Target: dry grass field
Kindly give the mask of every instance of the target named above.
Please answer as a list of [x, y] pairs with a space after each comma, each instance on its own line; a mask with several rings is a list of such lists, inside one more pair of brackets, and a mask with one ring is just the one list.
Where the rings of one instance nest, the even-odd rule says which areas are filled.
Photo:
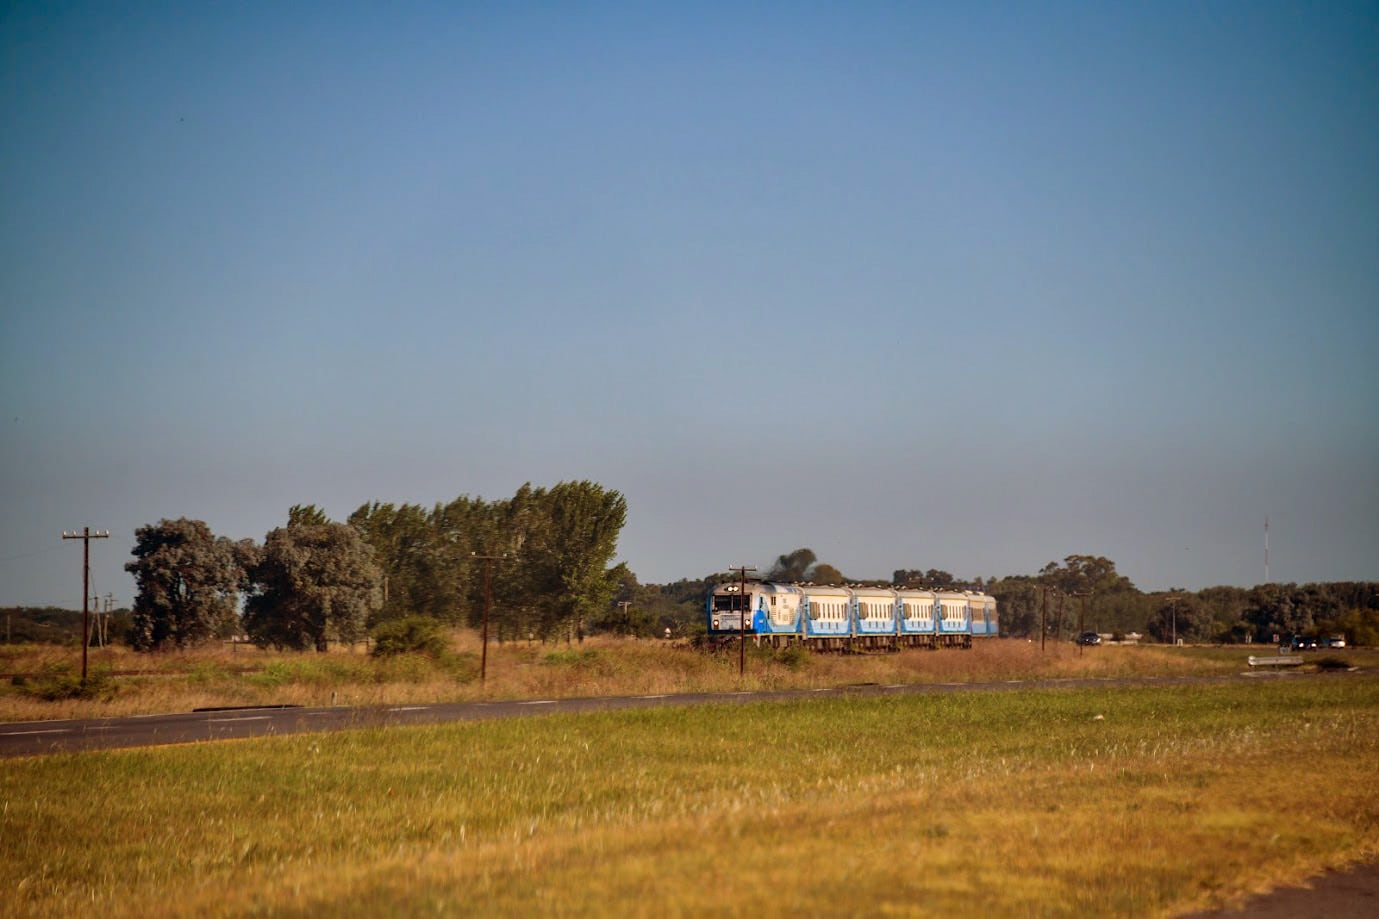
[[[1166, 916], [1240, 901], [1248, 894], [1379, 854], [1379, 675], [1340, 672], [1205, 685], [1029, 689], [1024, 692], [812, 698], [788, 702], [656, 709], [38, 757], [6, 761], [0, 783], [0, 916], [148, 915], [991, 916]], [[532, 666], [589, 670], [585, 682], [531, 677], [503, 691], [651, 686], [632, 674], [601, 674], [595, 661]], [[985, 678], [998, 677], [1024, 651], [991, 649], [962, 658]], [[1149, 659], [1140, 651], [1080, 661], [1112, 672]], [[919, 655], [929, 678], [953, 677], [943, 655]], [[1078, 657], [1060, 652], [1053, 668], [1076, 673]], [[814, 675], [856, 677], [829, 660]]]
[[[861, 683], [917, 683], [1233, 673], [1246, 669], [1247, 645], [1216, 649], [1108, 646], [1080, 650], [1070, 644], [1039, 645], [1021, 640], [980, 641], [970, 650], [918, 651], [870, 655], [812, 655], [764, 652], [749, 647], [745, 678], [739, 677], [737, 653], [708, 654], [670, 642], [599, 638], [576, 644], [490, 644], [487, 680], [479, 684], [480, 640], [471, 630], [452, 633], [450, 653], [440, 660], [412, 655], [381, 659], [370, 657], [362, 645], [325, 654], [270, 652], [247, 646], [140, 655], [118, 647], [90, 652], [89, 671], [96, 685], [89, 699], [45, 691], [59, 678], [74, 682], [81, 662], [77, 649], [36, 646], [0, 646], [0, 721], [116, 716], [173, 712], [214, 705], [359, 705], [790, 688], [819, 688]], [[1349, 650], [1346, 656], [1364, 661], [1374, 654]]]

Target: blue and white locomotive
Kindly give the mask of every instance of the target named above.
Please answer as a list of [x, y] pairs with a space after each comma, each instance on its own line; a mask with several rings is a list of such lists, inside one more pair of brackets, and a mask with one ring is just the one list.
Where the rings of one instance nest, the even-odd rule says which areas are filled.
[[769, 580], [719, 583], [710, 593], [705, 604], [709, 637], [725, 639], [747, 634], [757, 643], [779, 648], [800, 643], [816, 651], [893, 650], [905, 647], [971, 647], [972, 638], [996, 637], [1000, 630], [995, 598], [984, 593], [966, 590], [936, 590], [824, 586], [776, 583]]

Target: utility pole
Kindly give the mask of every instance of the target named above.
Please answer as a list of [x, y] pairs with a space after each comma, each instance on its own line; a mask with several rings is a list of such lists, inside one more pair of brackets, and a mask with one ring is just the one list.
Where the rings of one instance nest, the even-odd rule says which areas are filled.
[[630, 633], [630, 614], [629, 609], [631, 605], [631, 601], [618, 601], [617, 605], [622, 611], [623, 615], [624, 635]]
[[1081, 601], [1079, 616], [1079, 637], [1078, 648], [1080, 657], [1084, 653], [1085, 647], [1081, 640], [1082, 633], [1085, 631], [1085, 621], [1086, 603], [1088, 595], [1088, 591], [1083, 591], [1078, 594]]
[[102, 648], [108, 646], [108, 630], [113, 602], [113, 593], [107, 593], [104, 598], [104, 614], [100, 631]]
[[87, 683], [89, 632], [90, 625], [89, 614], [89, 549], [90, 539], [109, 538], [109, 531], [93, 531], [88, 527], [84, 527], [82, 533], [63, 531], [62, 539], [82, 539], [84, 545], [83, 568], [83, 609], [82, 632], [82, 663], [81, 682], [83, 686]]
[[1045, 652], [1045, 647], [1047, 631], [1047, 586], [1041, 589], [1041, 652]]
[[493, 561], [507, 560], [507, 554], [495, 555], [480, 555], [475, 552], [471, 552], [472, 558], [485, 561], [485, 601], [482, 625], [481, 680], [481, 686], [486, 682], [486, 668], [488, 637], [488, 630], [491, 600], [491, 571]]
[[730, 567], [729, 571], [738, 571], [740, 575], [739, 606], [740, 617], [739, 624], [740, 649], [739, 672], [740, 679], [745, 676], [745, 640], [748, 612], [749, 614], [746, 590], [746, 571], [756, 572], [757, 568], [750, 566], [738, 565]]

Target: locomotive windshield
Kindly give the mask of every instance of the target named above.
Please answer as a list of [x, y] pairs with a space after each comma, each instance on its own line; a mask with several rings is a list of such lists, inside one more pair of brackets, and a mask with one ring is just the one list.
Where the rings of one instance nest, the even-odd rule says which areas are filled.
[[[714, 604], [713, 608], [715, 612], [741, 611], [744, 607], [743, 601], [744, 595], [735, 593], [733, 594], [719, 594], [714, 596]], [[749, 600], [751, 595], [746, 595]]]

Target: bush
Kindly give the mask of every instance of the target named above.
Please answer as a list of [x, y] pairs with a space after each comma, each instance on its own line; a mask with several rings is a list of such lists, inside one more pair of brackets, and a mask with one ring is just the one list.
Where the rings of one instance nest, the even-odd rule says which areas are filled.
[[793, 644], [778, 652], [777, 659], [791, 671], [798, 671], [810, 663], [810, 653], [802, 644]]
[[115, 694], [116, 688], [107, 669], [102, 668], [89, 670], [87, 679], [84, 683], [71, 666], [64, 664], [46, 665], [41, 673], [34, 681], [17, 684], [27, 693], [45, 701], [58, 701], [74, 699], [108, 700]]
[[373, 632], [375, 643], [371, 653], [378, 658], [411, 653], [420, 653], [439, 659], [444, 657], [448, 649], [446, 640], [442, 632], [442, 625], [438, 620], [419, 616], [411, 616], [386, 622], [376, 627]]

